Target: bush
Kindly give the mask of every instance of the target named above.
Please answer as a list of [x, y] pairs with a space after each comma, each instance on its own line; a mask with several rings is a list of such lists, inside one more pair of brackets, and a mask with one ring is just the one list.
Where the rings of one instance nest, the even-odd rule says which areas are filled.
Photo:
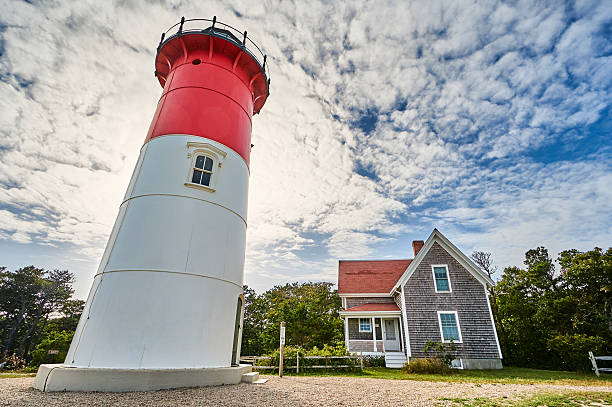
[[9, 370], [21, 370], [25, 368], [26, 362], [25, 360], [20, 358], [14, 353], [9, 355], [8, 351], [5, 351], [0, 358], [0, 365], [2, 369]]
[[364, 366], [365, 367], [384, 367], [386, 366], [385, 357], [384, 355], [377, 356], [375, 355], [370, 355], [366, 356], [363, 356]]
[[410, 362], [405, 364], [402, 369], [405, 373], [412, 374], [451, 374], [455, 372], [451, 367], [444, 362], [441, 358], [434, 357], [432, 358], [413, 358]]
[[596, 355], [601, 354], [604, 350], [606, 346], [606, 342], [602, 337], [596, 336], [589, 336], [580, 334], [574, 335], [559, 335], [547, 341], [548, 350], [554, 352], [559, 356], [563, 369], [582, 372], [590, 371], [592, 365], [588, 357], [588, 352], [591, 351]]
[[[360, 364], [359, 360], [348, 359], [349, 354], [344, 346], [335, 346], [326, 345], [321, 349], [315, 347], [309, 350], [305, 350], [298, 347], [288, 346], [284, 346], [283, 363], [285, 367], [291, 366], [294, 369], [298, 352], [300, 358], [299, 363], [301, 368], [303, 367], [325, 365], [332, 369], [342, 365], [348, 365], [352, 368], [358, 368]], [[255, 366], [278, 366], [280, 358], [280, 350], [278, 349], [268, 354], [269, 358], [264, 359], [260, 359], [255, 362]], [[347, 358], [324, 359], [324, 357], [330, 357], [347, 356]], [[323, 357], [315, 359], [305, 358], [305, 356], [318, 356]]]
[[[50, 331], [32, 352], [32, 359], [30, 362], [30, 366], [37, 367], [44, 363], [51, 363], [53, 362], [58, 363], [63, 362], [70, 347], [70, 342], [72, 342], [72, 337], [74, 336], [74, 332], [59, 331]], [[60, 352], [56, 355], [49, 355], [51, 349], [57, 350]]]
[[452, 365], [452, 361], [457, 357], [452, 353], [457, 349], [454, 343], [451, 338], [451, 342], [448, 344], [442, 343], [435, 341], [429, 340], [423, 350], [424, 353], [428, 354], [428, 358], [438, 359], [444, 364], [450, 368]]

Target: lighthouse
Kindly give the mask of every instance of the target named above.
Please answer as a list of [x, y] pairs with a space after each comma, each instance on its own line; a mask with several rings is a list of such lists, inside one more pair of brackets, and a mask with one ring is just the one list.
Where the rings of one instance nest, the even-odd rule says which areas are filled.
[[242, 318], [244, 302], [242, 294], [245, 248], [252, 117], [261, 110], [269, 94], [269, 80], [266, 57], [247, 35], [215, 19], [182, 20], [162, 35], [155, 58], [155, 77], [164, 88], [94, 280], [66, 359], [62, 365], [42, 365], [38, 373], [35, 387], [45, 391], [68, 390], [128, 391], [217, 384], [237, 383], [251, 367], [239, 366]]

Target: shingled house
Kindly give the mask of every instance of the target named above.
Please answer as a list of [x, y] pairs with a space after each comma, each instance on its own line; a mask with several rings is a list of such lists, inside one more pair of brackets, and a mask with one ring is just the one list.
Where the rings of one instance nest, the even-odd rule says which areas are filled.
[[455, 342], [457, 358], [452, 362], [456, 368], [477, 369], [494, 369], [502, 367], [502, 356], [488, 298], [488, 288], [494, 283], [485, 273], [435, 228], [427, 241], [413, 241], [414, 259], [363, 261], [343, 260], [339, 261], [338, 292], [342, 300], [343, 309], [340, 314], [344, 320], [346, 348], [350, 351], [373, 355], [385, 355], [387, 367], [400, 367], [411, 358], [425, 357], [424, 348], [429, 340], [440, 342]]

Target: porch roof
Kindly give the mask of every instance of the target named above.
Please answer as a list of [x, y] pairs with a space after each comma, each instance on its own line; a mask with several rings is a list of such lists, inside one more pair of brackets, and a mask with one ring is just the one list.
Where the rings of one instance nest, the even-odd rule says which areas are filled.
[[367, 304], [362, 304], [348, 309], [343, 311], [343, 313], [355, 312], [358, 313], [365, 312], [373, 312], [378, 311], [387, 313], [395, 311], [400, 313], [400, 310], [396, 303], [365, 303]]

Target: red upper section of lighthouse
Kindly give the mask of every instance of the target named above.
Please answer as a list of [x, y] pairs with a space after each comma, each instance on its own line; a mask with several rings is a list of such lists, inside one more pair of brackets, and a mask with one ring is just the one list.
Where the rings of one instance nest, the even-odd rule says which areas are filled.
[[[168, 31], [179, 26], [177, 32], [164, 40], [165, 34], [157, 50], [155, 75], [164, 89], [145, 142], [155, 137], [170, 134], [186, 134], [208, 138], [221, 143], [234, 150], [249, 163], [251, 124], [252, 114], [260, 112], [269, 94], [269, 81], [266, 71], [266, 58], [244, 32], [240, 41], [232, 31], [242, 35], [231, 27], [212, 20], [183, 20]], [[204, 23], [209, 27], [204, 29], [193, 29], [186, 27]]]

